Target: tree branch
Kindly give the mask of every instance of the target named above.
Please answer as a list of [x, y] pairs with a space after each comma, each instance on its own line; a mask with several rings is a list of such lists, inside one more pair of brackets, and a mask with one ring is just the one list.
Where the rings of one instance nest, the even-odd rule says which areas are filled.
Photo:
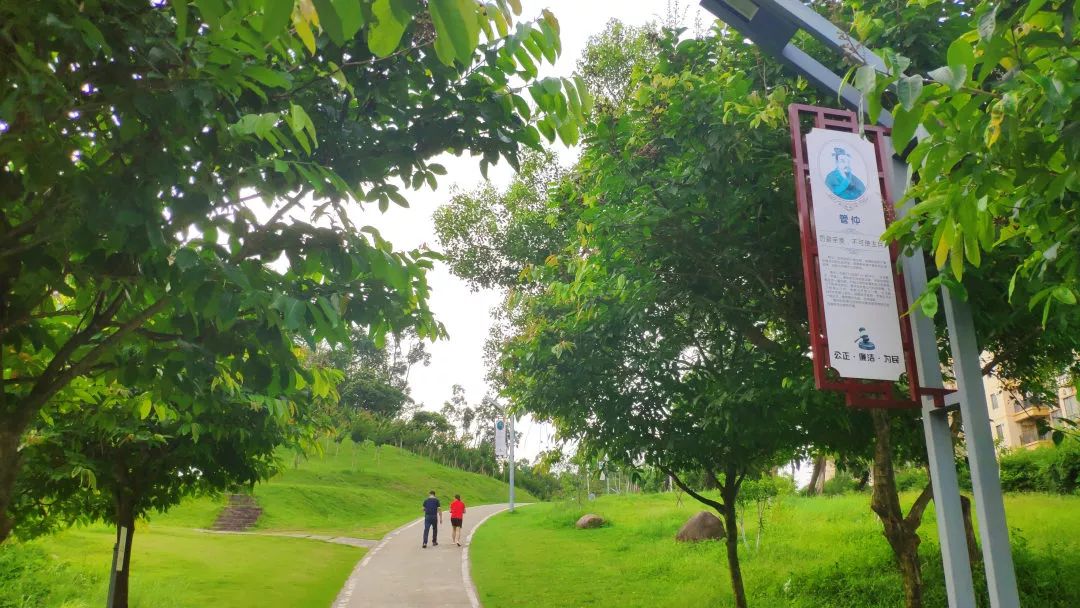
[[933, 497], [932, 484], [928, 482], [910, 509], [908, 514], [905, 519], [905, 523], [910, 530], [914, 530], [918, 528], [921, 523], [922, 517], [926, 508]]
[[118, 327], [116, 331], [97, 344], [80, 360], [66, 369], [62, 369], [76, 349], [85, 344], [104, 327], [108, 319], [115, 315], [124, 299], [124, 292], [120, 293], [106, 309], [96, 316], [86, 328], [68, 340], [41, 375], [42, 381], [36, 384], [28, 396], [19, 403], [19, 408], [25, 412], [33, 412], [40, 408], [53, 396], [76, 377], [89, 371], [98, 359], [123, 339], [168, 305], [170, 298], [165, 296]]
[[721, 502], [707, 498], [698, 493], [686, 485], [671, 469], [667, 467], [659, 466], [661, 470], [671, 477], [674, 482], [685, 492], [700, 502], [709, 506], [722, 514], [724, 506]]

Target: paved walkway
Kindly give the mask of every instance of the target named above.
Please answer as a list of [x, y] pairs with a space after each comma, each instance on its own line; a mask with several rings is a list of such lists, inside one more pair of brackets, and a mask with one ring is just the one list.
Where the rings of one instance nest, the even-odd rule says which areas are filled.
[[444, 525], [439, 526], [440, 546], [421, 549], [423, 526], [421, 518], [391, 532], [362, 559], [353, 571], [334, 603], [332, 608], [479, 608], [480, 604], [476, 597], [469, 574], [468, 545], [474, 530], [488, 517], [506, 509], [507, 505], [500, 504], [469, 507], [465, 515], [462, 533], [462, 548], [452, 544], [448, 513], [444, 513]]

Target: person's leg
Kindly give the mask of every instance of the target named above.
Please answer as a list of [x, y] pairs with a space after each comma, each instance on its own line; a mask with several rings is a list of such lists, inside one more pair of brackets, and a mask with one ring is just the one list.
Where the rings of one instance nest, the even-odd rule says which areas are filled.
[[431, 523], [432, 531], [432, 544], [436, 547], [438, 544], [437, 538], [438, 532], [438, 521], [433, 519]]
[[432, 521], [425, 518], [423, 536], [423, 546], [427, 547], [428, 541], [429, 530], [432, 525]]

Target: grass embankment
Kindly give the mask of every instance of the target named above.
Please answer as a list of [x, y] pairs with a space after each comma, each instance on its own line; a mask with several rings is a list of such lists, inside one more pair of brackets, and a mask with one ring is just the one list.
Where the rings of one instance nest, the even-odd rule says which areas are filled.
[[[684, 545], [672, 539], [685, 520], [704, 507], [685, 496], [677, 507], [674, 493], [642, 496], [604, 497], [586, 505], [544, 503], [494, 517], [477, 531], [471, 550], [473, 575], [486, 608], [526, 608], [588, 606], [648, 607], [725, 606], [732, 602], [723, 543]], [[741, 545], [742, 569], [751, 606], [815, 608], [892, 608], [902, 605], [901, 584], [878, 520], [869, 509], [869, 495], [806, 498], [791, 496], [779, 499], [768, 514], [760, 551], [752, 549], [757, 526], [746, 520], [751, 549]], [[1033, 495], [1007, 495], [1006, 502], [1022, 596], [1020, 605], [1044, 608], [1080, 606], [1080, 581], [1073, 572], [1080, 561], [1080, 497]], [[947, 605], [932, 505], [921, 528], [927, 606]], [[574, 521], [585, 512], [599, 513], [611, 523], [597, 530], [575, 530]], [[552, 584], [524, 585], [525, 578]]]
[[[365, 538], [379, 538], [387, 532], [422, 515], [421, 504], [428, 491], [435, 490], [446, 509], [454, 494], [460, 494], [467, 504], [474, 505], [507, 502], [508, 485], [496, 479], [443, 466], [428, 459], [391, 446], [380, 447], [378, 454], [373, 446], [355, 446], [347, 441], [339, 450], [331, 446], [323, 457], [302, 461], [298, 468], [288, 467], [270, 482], [256, 487], [254, 494], [264, 513], [257, 524], [260, 530], [301, 530]], [[526, 492], [518, 488], [517, 497], [521, 502], [536, 500]]]
[[[137, 524], [132, 558], [131, 599], [132, 608], [201, 608], [208, 606], [287, 608], [329, 605], [365, 550], [310, 540], [251, 535], [215, 535], [196, 530], [211, 526], [225, 500], [204, 498], [186, 501], [171, 511]], [[292, 531], [374, 538], [420, 515], [420, 502], [432, 488], [443, 498], [459, 492], [470, 505], [506, 501], [507, 485], [497, 480], [445, 467], [424, 458], [390, 447], [381, 448], [377, 462], [374, 448], [346, 444], [338, 450], [332, 445], [324, 456], [306, 459], [293, 469], [291, 454], [285, 454], [284, 472], [267, 483], [256, 486], [254, 493], [264, 512], [255, 531]], [[89, 608], [105, 604], [114, 531], [101, 523], [20, 544], [10, 542], [0, 547], [0, 608]], [[521, 491], [522, 500], [534, 500]]]

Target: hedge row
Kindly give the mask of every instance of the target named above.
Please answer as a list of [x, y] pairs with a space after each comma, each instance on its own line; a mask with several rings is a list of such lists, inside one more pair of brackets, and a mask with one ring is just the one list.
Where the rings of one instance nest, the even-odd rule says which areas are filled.
[[1067, 438], [1058, 446], [1043, 447], [1031, 450], [1021, 449], [1004, 453], [999, 460], [1002, 487], [1004, 491], [1030, 491], [1069, 494], [1077, 493], [1080, 488], [1080, 441], [1073, 438]]

